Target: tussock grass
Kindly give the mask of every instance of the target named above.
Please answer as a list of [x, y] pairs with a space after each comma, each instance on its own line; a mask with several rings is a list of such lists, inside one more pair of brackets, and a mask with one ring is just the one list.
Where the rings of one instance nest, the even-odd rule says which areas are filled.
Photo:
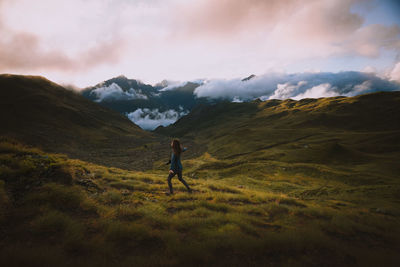
[[47, 238], [54, 237], [62, 238], [66, 236], [77, 235], [82, 235], [83, 230], [81, 225], [68, 215], [59, 211], [51, 210], [38, 217], [32, 221], [31, 226], [32, 233], [38, 236]]
[[70, 187], [58, 184], [53, 183], [49, 183], [44, 185], [40, 188], [38, 192], [34, 192], [28, 195], [25, 200], [29, 205], [48, 205], [56, 209], [73, 212], [79, 210], [84, 197], [80, 188], [76, 187]]
[[110, 221], [105, 227], [105, 238], [113, 242], [118, 246], [131, 248], [138, 246], [146, 246], [155, 247], [160, 245], [160, 241], [157, 236], [153, 234], [150, 228], [142, 224], [130, 223], [114, 221]]
[[[339, 177], [342, 171], [328, 173], [336, 179], [321, 178], [298, 165], [294, 169], [285, 163], [268, 163], [276, 171], [263, 173], [261, 164], [255, 169], [236, 172], [241, 165], [224, 165], [227, 170], [213, 172], [212, 176], [200, 176], [206, 171], [197, 169], [208, 162], [216, 165], [217, 159], [206, 153], [199, 158], [199, 164], [191, 158], [183, 176], [195, 191], [190, 195], [177, 179], [173, 181], [176, 194], [168, 196], [164, 193], [168, 191], [165, 171], [157, 170], [138, 172], [106, 167], [67, 158], [61, 155], [47, 155], [39, 151], [32, 151], [17, 144], [11, 144], [0, 151], [0, 222], [8, 235], [0, 244], [0, 263], [5, 266], [16, 264], [35, 265], [46, 264], [64, 266], [109, 266], [115, 264], [123, 266], [139, 265], [144, 266], [209, 265], [263, 265], [267, 262], [273, 265], [323, 265], [328, 260], [334, 266], [352, 265], [365, 262], [363, 254], [371, 253], [371, 262], [393, 262], [386, 257], [396, 258], [400, 232], [397, 228], [400, 212], [395, 196], [399, 191], [398, 181], [389, 179], [376, 185], [353, 185]], [[224, 175], [233, 168], [236, 173], [230, 176]], [[195, 179], [186, 174], [196, 173]], [[70, 182], [60, 178], [64, 174]], [[24, 245], [27, 239], [32, 246]]]

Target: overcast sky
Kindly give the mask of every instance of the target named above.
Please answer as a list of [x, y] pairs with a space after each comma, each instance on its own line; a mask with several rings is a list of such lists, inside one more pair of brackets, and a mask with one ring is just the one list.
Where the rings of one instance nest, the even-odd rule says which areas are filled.
[[375, 0], [34, 0], [0, 0], [0, 73], [13, 73], [42, 75], [56, 82], [85, 87], [121, 74], [150, 83], [155, 83], [164, 79], [177, 80], [190, 80], [200, 78], [224, 78], [229, 79], [273, 72], [311, 72], [322, 71], [337, 72], [346, 70], [373, 71], [382, 76], [400, 80], [400, 50], [400, 1]]

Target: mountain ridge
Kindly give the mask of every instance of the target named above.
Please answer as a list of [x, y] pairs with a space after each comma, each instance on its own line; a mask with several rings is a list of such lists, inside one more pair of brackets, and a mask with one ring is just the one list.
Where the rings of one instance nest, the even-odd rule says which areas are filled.
[[315, 99], [255, 101], [244, 103], [221, 102], [211, 106], [200, 106], [187, 115], [168, 127], [158, 127], [155, 132], [170, 137], [191, 138], [207, 148], [208, 153], [219, 160], [223, 161], [230, 160], [237, 162], [247, 161], [268, 164], [272, 161], [290, 164], [316, 164], [326, 167], [337, 168], [353, 172], [355, 168], [368, 169], [372, 172], [393, 177], [400, 174], [400, 169], [396, 163], [400, 153], [400, 92], [379, 92], [353, 97], [336, 97]]
[[[136, 164], [135, 158], [139, 158], [140, 151], [134, 151], [139, 147], [143, 146], [143, 143], [154, 142], [158, 139], [152, 134], [141, 129], [126, 117], [112, 110], [84, 98], [80, 94], [67, 89], [40, 76], [7, 75], [0, 75], [0, 96], [1, 112], [0, 119], [1, 127], [0, 134], [7, 137], [16, 139], [27, 144], [39, 147], [46, 151], [60, 153], [90, 161], [129, 168]], [[125, 156], [113, 155], [110, 151], [127, 149]], [[132, 156], [131, 160], [128, 155]]]

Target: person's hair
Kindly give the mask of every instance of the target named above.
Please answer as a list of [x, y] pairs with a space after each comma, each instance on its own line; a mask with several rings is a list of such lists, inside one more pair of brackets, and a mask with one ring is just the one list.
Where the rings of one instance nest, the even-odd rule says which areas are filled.
[[172, 148], [175, 155], [180, 156], [180, 155], [182, 151], [180, 143], [178, 139], [173, 139], [172, 144]]

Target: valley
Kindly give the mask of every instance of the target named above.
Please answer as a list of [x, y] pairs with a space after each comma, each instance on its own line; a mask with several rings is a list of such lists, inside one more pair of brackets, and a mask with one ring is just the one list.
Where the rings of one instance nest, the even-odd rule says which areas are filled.
[[[381, 92], [357, 96], [294, 100], [257, 100], [241, 103], [222, 101], [215, 103], [201, 103], [193, 108], [190, 113], [168, 127], [159, 127], [153, 132], [144, 131], [120, 114], [90, 101], [42, 78], [2, 76], [0, 80], [1, 107], [0, 174], [0, 264], [6, 266], [133, 266], [322, 266], [395, 266], [399, 260], [400, 234], [398, 228], [400, 216], [400, 92]], [[195, 191], [190, 195], [174, 177], [175, 196], [166, 195], [170, 139], [176, 136], [190, 149], [183, 154], [184, 178]]]

